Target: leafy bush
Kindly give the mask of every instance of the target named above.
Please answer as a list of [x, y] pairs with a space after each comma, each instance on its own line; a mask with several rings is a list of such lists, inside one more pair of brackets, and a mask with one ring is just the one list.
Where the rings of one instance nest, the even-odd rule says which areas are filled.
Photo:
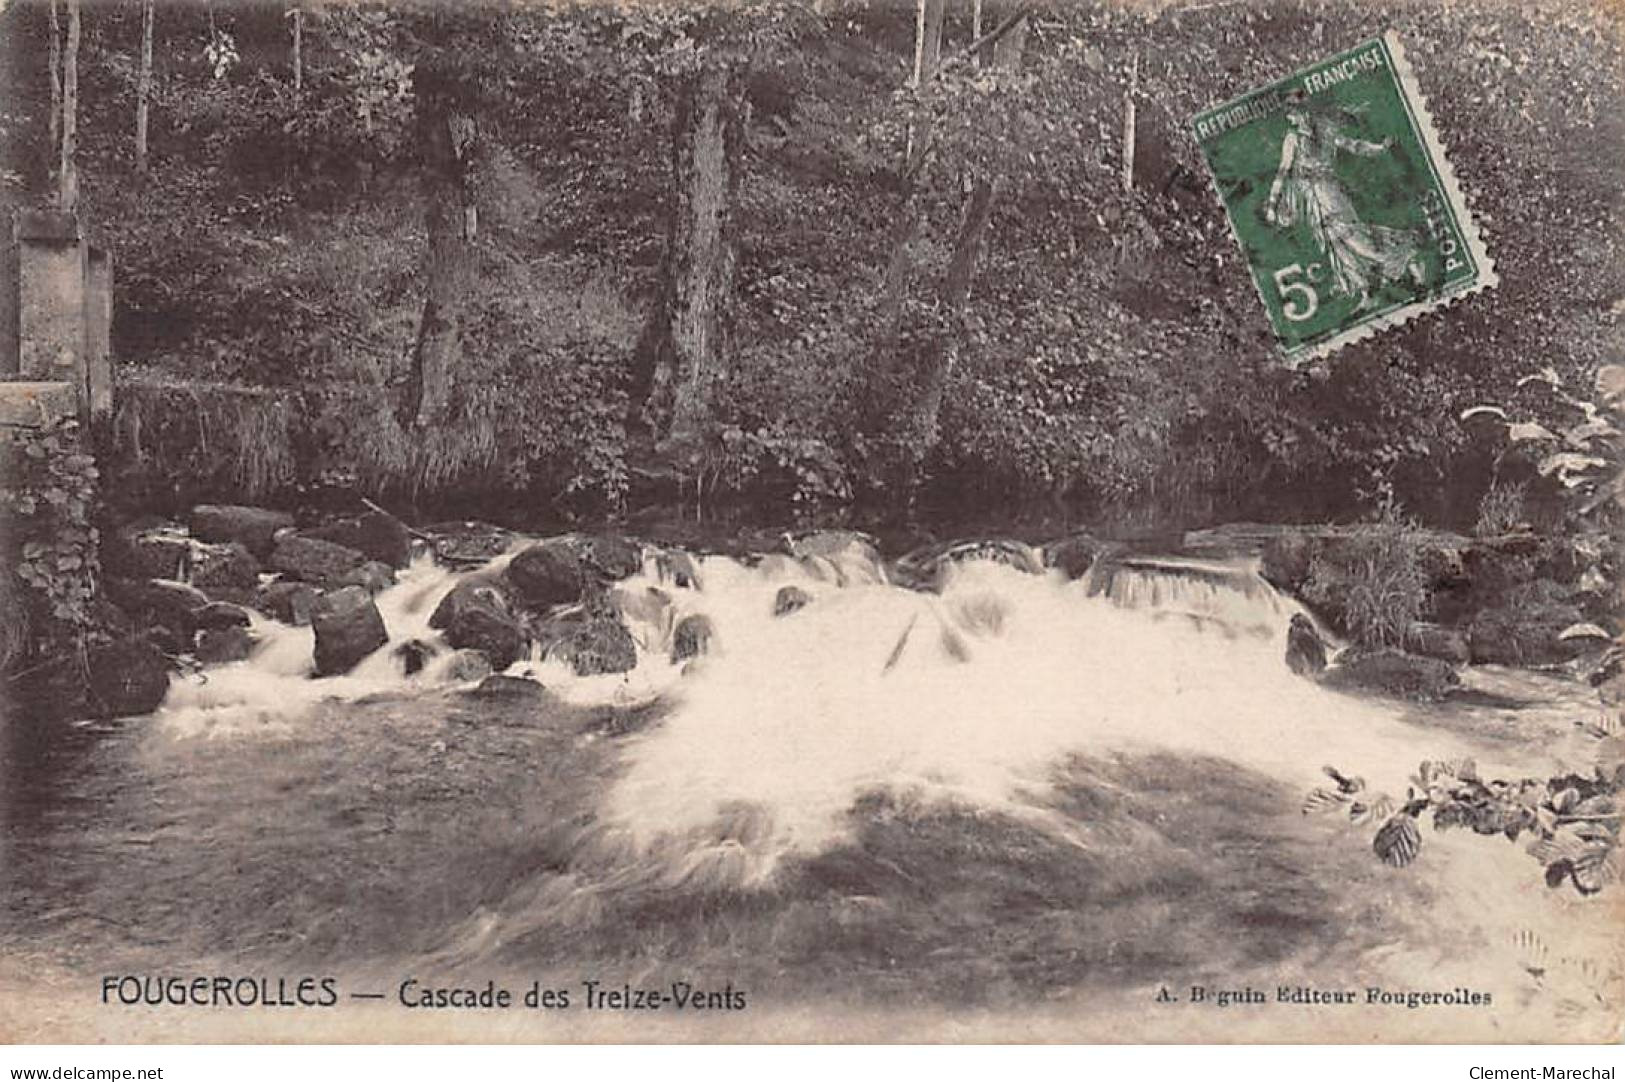
[[1544, 866], [1547, 885], [1555, 888], [1567, 882], [1582, 894], [1593, 894], [1618, 881], [1624, 869], [1619, 848], [1621, 813], [1619, 794], [1625, 783], [1625, 758], [1621, 757], [1618, 737], [1605, 738], [1591, 777], [1571, 774], [1544, 779], [1526, 778], [1516, 781], [1482, 779], [1472, 759], [1422, 762], [1402, 805], [1386, 794], [1368, 792], [1362, 778], [1345, 776], [1333, 767], [1324, 768], [1336, 787], [1311, 790], [1302, 806], [1304, 814], [1346, 811], [1355, 826], [1382, 822], [1373, 840], [1373, 852], [1385, 863], [1401, 868], [1414, 862], [1423, 846], [1418, 821], [1428, 812], [1436, 832], [1464, 827], [1484, 836], [1503, 835], [1511, 842], [1529, 834], [1525, 851]]

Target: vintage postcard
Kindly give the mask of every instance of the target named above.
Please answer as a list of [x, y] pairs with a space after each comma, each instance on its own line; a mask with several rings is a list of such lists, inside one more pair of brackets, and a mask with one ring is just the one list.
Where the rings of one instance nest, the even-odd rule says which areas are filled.
[[3, 1043], [1610, 1043], [1625, 1020], [1621, 560], [1625, 521], [1625, 8], [1567, 0], [791, 1], [513, 4], [359, 0], [15, 0], [0, 8], [0, 1033]]

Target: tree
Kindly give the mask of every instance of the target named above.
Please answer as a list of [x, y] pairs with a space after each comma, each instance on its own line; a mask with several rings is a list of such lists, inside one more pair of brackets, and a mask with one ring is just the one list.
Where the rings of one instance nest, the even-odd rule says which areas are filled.
[[450, 403], [453, 374], [460, 358], [465, 310], [475, 276], [479, 214], [475, 192], [475, 172], [480, 151], [480, 128], [467, 87], [456, 76], [430, 68], [419, 68], [416, 87], [420, 142], [423, 154], [428, 246], [425, 268], [427, 293], [412, 357], [406, 393], [399, 416], [403, 425], [423, 428], [442, 420]]
[[48, 57], [48, 68], [50, 83], [50, 109], [48, 123], [48, 133], [49, 143], [53, 150], [57, 147], [60, 133], [62, 88], [61, 81], [61, 28], [59, 15], [58, 0], [49, 0], [49, 23], [50, 39]]
[[672, 127], [670, 152], [673, 187], [662, 287], [640, 346], [645, 383], [644, 420], [657, 443], [690, 444], [699, 436], [709, 412], [709, 393], [727, 360], [737, 258], [734, 212], [741, 169], [743, 78], [739, 66], [728, 58], [711, 58], [682, 78]]
[[148, 150], [149, 104], [152, 82], [154, 20], [154, 0], [143, 0], [142, 13], [142, 38], [136, 91], [137, 101], [135, 143], [135, 165], [138, 173], [145, 174], [148, 170]]
[[78, 53], [81, 33], [80, 0], [67, 0], [68, 24], [62, 74], [61, 131], [58, 201], [59, 209], [70, 214], [77, 208], [79, 187], [77, 171], [78, 69]]
[[296, 7], [286, 13], [290, 23], [291, 45], [291, 61], [294, 91], [297, 96], [303, 89], [303, 67], [302, 46], [303, 10]]

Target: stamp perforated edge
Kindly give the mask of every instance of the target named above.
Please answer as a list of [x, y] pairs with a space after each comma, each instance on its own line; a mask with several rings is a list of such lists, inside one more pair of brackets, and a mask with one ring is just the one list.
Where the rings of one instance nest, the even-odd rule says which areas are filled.
[[[1434, 168], [1478, 273], [1465, 286], [1398, 307], [1347, 329], [1325, 340], [1283, 352], [1289, 368], [1302, 368], [1333, 353], [1344, 346], [1360, 341], [1500, 284], [1498, 274], [1482, 238], [1469, 203], [1450, 162], [1446, 149], [1397, 33], [1388, 29], [1378, 38], [1386, 48], [1403, 97], [1409, 107], [1415, 127]], [[1226, 211], [1232, 234], [1240, 242], [1212, 169], [1208, 170], [1210, 182]], [[1268, 304], [1253, 267], [1248, 267], [1249, 275], [1267, 314]], [[1197, 113], [1197, 117], [1224, 107], [1219, 105]]]

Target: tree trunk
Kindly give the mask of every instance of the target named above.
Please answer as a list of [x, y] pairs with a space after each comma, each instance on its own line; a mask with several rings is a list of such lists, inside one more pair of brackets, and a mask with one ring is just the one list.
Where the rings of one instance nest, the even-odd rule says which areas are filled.
[[59, 208], [65, 212], [73, 212], [77, 205], [79, 187], [76, 164], [77, 144], [77, 109], [78, 53], [81, 29], [80, 0], [67, 0], [68, 19], [67, 38], [63, 61], [61, 148], [59, 172]]
[[135, 145], [135, 165], [138, 173], [145, 174], [148, 170], [149, 103], [152, 78], [154, 22], [154, 0], [144, 0], [142, 12], [142, 40], [137, 82], [137, 99]]
[[427, 295], [412, 359], [412, 366], [400, 415], [403, 426], [426, 427], [443, 420], [449, 405], [453, 374], [461, 355], [461, 335], [467, 299], [475, 274], [478, 217], [472, 177], [479, 148], [476, 120], [466, 112], [436, 104], [432, 98], [423, 104], [426, 111], [422, 133], [428, 166], [426, 173], [428, 250], [426, 271]]
[[58, 4], [58, 0], [49, 0], [49, 18], [50, 40], [48, 56], [48, 67], [50, 82], [50, 113], [48, 121], [49, 143], [54, 150], [58, 144], [60, 129], [62, 87], [61, 82], [61, 29]]
[[661, 294], [641, 342], [643, 419], [658, 446], [691, 443], [702, 434], [709, 416], [711, 388], [726, 370], [737, 258], [734, 217], [743, 142], [742, 122], [743, 77], [738, 67], [710, 63], [686, 80], [680, 91], [672, 134], [671, 160], [674, 185]]
[[[991, 222], [998, 189], [996, 179], [984, 177], [975, 182], [957, 235], [944, 282], [942, 302], [951, 324], [943, 340], [925, 352], [918, 375], [913, 415], [906, 428], [923, 441], [922, 453], [936, 441], [942, 401], [959, 356], [960, 344], [957, 327], [966, 313], [977, 266]], [[1028, 20], [1022, 19], [994, 45], [994, 63], [999, 70], [1014, 70], [1019, 67]]]
[[288, 13], [291, 23], [292, 49], [292, 70], [294, 91], [297, 96], [302, 90], [302, 9], [295, 8]]

